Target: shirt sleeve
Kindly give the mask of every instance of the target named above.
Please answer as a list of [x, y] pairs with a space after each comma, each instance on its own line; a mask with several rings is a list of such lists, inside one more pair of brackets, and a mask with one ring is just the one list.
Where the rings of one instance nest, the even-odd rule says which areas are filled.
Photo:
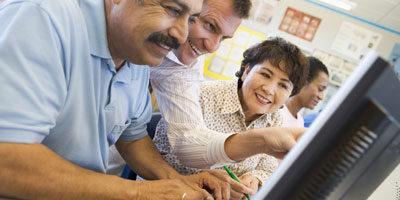
[[0, 89], [1, 93], [0, 104], [0, 141], [5, 142], [30, 143], [39, 143], [48, 135], [51, 128], [55, 126], [55, 122], [57, 117], [66, 97], [67, 86], [64, 67], [62, 62], [63, 58], [60, 38], [52, 20], [40, 6], [31, 2], [8, 1], [0, 5]]
[[137, 117], [131, 119], [131, 123], [121, 136], [120, 139], [126, 141], [132, 141], [140, 139], [148, 135], [147, 130], [147, 123], [149, 123], [151, 119], [151, 112], [152, 114], [150, 95], [146, 85], [146, 88], [141, 88], [147, 92], [143, 96], [141, 101], [137, 101], [142, 103], [141, 105], [137, 105], [138, 110], [136, 111], [139, 113]]
[[201, 107], [199, 101], [200, 89], [200, 85], [203, 79], [203, 72], [204, 60], [199, 58], [197, 62], [181, 70], [174, 71], [174, 68], [166, 68], [162, 70], [157, 70], [157, 73], [151, 73], [151, 81], [152, 87], [156, 95], [158, 104], [167, 127], [168, 137], [171, 146], [178, 158], [184, 165], [197, 168], [212, 168], [220, 165], [224, 163], [230, 163], [235, 162], [228, 157], [225, 152], [224, 147], [225, 140], [233, 134], [220, 133], [211, 130], [207, 128], [204, 122]]

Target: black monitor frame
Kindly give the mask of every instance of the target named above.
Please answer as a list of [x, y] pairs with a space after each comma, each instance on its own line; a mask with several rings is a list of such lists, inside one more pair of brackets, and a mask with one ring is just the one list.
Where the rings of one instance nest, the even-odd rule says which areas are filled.
[[315, 121], [285, 158], [277, 169], [256, 195], [254, 199], [302, 199], [306, 200], [313, 199], [366, 199], [386, 177], [400, 162], [400, 83], [391, 67], [374, 52], [369, 52], [331, 100]]

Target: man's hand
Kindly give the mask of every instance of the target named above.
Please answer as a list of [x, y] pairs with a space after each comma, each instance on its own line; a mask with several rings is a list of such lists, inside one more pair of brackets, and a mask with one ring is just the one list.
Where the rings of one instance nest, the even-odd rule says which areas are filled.
[[[296, 127], [270, 127], [268, 131], [263, 134], [263, 136], [265, 144], [264, 149], [264, 153], [271, 155], [279, 159], [283, 159], [283, 158], [296, 143], [297, 141], [303, 133], [307, 130], [306, 128]], [[259, 129], [257, 130], [261, 131], [264, 129]]]
[[134, 181], [138, 185], [137, 189], [138, 195], [133, 198], [136, 199], [150, 199], [148, 200], [156, 199], [165, 200], [174, 199], [181, 200], [179, 199], [190, 200], [210, 200], [235, 199], [239, 200], [243, 198], [245, 193], [253, 196], [257, 190], [252, 189], [234, 180], [223, 170], [216, 169], [214, 170], [205, 170], [198, 174], [186, 176], [181, 175], [174, 179], [168, 179], [157, 181]]
[[[199, 175], [208, 175], [205, 177], [212, 176], [218, 178], [218, 182], [216, 182], [214, 188], [218, 188], [218, 184], [221, 189], [221, 193], [216, 193], [216, 190], [212, 188], [208, 185], [205, 186], [210, 189], [214, 192], [214, 197], [218, 200], [221, 196], [223, 200], [224, 199], [241, 199], [243, 198], [245, 193], [250, 195], [254, 195], [256, 191], [252, 190], [251, 188], [247, 187], [243, 184], [236, 181], [230, 177], [228, 173], [224, 170], [219, 169], [216, 169], [212, 170], [206, 170], [202, 171]], [[227, 189], [222, 189], [225, 188]]]
[[306, 130], [306, 128], [294, 127], [267, 127], [265, 128], [252, 129], [242, 133], [232, 135], [226, 139], [224, 146], [226, 154], [233, 160], [241, 160], [257, 154], [264, 153], [271, 155], [279, 159], [282, 159], [296, 143], [299, 138]]
[[137, 195], [132, 199], [151, 200], [155, 199], [162, 200], [168, 200], [172, 199], [175, 200], [179, 200], [183, 199], [186, 200], [212, 200], [214, 199], [211, 194], [204, 189], [202, 189], [194, 177], [188, 176], [182, 176], [182, 178], [161, 180], [157, 181], [135, 181], [137, 184]]

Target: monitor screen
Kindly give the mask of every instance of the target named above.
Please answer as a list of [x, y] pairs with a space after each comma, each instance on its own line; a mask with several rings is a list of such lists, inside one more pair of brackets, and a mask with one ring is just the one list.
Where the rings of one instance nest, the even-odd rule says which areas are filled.
[[253, 199], [266, 199], [270, 200], [279, 199], [299, 199], [303, 200], [318, 199], [347, 199], [351, 200], [366, 199], [400, 162], [400, 83], [390, 65], [373, 52], [369, 52], [327, 105], [310, 127], [303, 135]]

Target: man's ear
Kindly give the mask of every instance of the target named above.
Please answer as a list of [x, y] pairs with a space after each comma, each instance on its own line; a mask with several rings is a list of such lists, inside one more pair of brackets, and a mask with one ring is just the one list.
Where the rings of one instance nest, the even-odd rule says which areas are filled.
[[244, 82], [244, 81], [248, 75], [251, 69], [250, 68], [250, 63], [247, 63], [244, 71], [241, 77], [242, 82]]

